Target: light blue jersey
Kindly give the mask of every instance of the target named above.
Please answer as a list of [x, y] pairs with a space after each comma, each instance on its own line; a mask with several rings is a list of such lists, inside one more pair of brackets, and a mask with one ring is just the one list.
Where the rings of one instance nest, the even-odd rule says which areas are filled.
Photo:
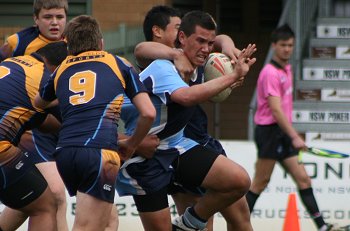
[[[120, 195], [142, 195], [154, 192], [164, 187], [169, 184], [172, 177], [173, 171], [171, 164], [177, 157], [199, 144], [190, 139], [184, 137], [183, 131], [190, 118], [192, 117], [195, 107], [185, 107], [172, 101], [170, 95], [175, 91], [184, 87], [189, 87], [182, 79], [172, 62], [165, 60], [156, 60], [149, 65], [144, 71], [140, 73], [140, 78], [149, 93], [156, 110], [157, 114], [155, 121], [152, 126], [150, 133], [155, 134], [160, 138], [160, 144], [152, 159], [147, 159], [137, 156], [126, 161], [121, 168], [117, 181], [117, 190]], [[132, 134], [137, 122], [138, 112], [129, 99], [125, 99], [122, 108], [121, 117], [125, 124], [125, 128], [128, 135]]]

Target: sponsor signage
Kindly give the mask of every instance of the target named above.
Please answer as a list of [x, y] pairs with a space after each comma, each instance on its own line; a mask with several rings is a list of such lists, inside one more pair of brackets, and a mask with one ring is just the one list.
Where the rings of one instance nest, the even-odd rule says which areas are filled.
[[350, 140], [350, 133], [339, 133], [321, 132], [307, 132], [304, 134], [305, 140], [306, 142], [321, 141], [344, 141], [349, 142]]
[[317, 37], [320, 38], [350, 38], [350, 29], [349, 25], [318, 25], [317, 28]]
[[[302, 159], [308, 174], [312, 180], [314, 192], [321, 212], [328, 223], [336, 223], [340, 226], [344, 226], [350, 224], [350, 159], [332, 159], [304, 154]], [[277, 164], [271, 177], [271, 181], [257, 202], [251, 217], [252, 226], [255, 231], [278, 230], [282, 230], [288, 201], [289, 194], [293, 192], [299, 192], [295, 184], [289, 175]], [[229, 158], [233, 160], [245, 168], [251, 178], [254, 176], [254, 166], [256, 159], [256, 148], [254, 143], [250, 141], [222, 141], [223, 146], [227, 153]], [[131, 196], [119, 197], [116, 193], [115, 200], [115, 204], [117, 205], [119, 217], [119, 231], [139, 231], [143, 230], [141, 221]], [[306, 143], [307, 145], [317, 147], [335, 150], [346, 153], [350, 153], [350, 147], [348, 142], [337, 142], [321, 141], [314, 140]], [[297, 194], [297, 204], [301, 230], [316, 230], [316, 227], [302, 204], [299, 196]], [[76, 209], [76, 202], [75, 197], [70, 197], [67, 193], [67, 217], [70, 231], [73, 225]], [[214, 220], [214, 230], [226, 230], [226, 222], [220, 214], [216, 214]], [[169, 199], [170, 210], [172, 217], [176, 216], [176, 212], [174, 204], [170, 196]], [[27, 222], [16, 230], [21, 231], [27, 230]]]
[[342, 123], [346, 124], [350, 123], [350, 112], [348, 111], [322, 111], [302, 110], [294, 110], [293, 113], [293, 123]]
[[329, 88], [325, 89], [298, 89], [296, 92], [296, 99], [298, 100], [309, 101], [313, 101], [334, 102], [350, 102], [350, 90], [346, 89], [334, 89]]
[[337, 81], [350, 81], [350, 69], [345, 68], [341, 68], [321, 67], [304, 67], [303, 70], [303, 80], [316, 80]]
[[312, 47], [311, 50], [311, 57], [314, 58], [327, 58], [346, 59], [350, 59], [350, 47], [348, 46], [330, 46], [326, 47]]

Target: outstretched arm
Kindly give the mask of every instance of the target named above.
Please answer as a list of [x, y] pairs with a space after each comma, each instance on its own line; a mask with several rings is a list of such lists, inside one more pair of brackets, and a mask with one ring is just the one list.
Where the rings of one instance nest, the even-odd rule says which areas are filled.
[[255, 63], [256, 59], [250, 57], [256, 50], [255, 44], [249, 44], [239, 55], [233, 72], [230, 74], [224, 75], [220, 77], [201, 84], [194, 85], [190, 87], [186, 87], [180, 88], [175, 91], [171, 94], [171, 98], [173, 101], [185, 106], [191, 106], [205, 101], [216, 95], [225, 89], [231, 86], [243, 76], [245, 76], [249, 70], [251, 66]]

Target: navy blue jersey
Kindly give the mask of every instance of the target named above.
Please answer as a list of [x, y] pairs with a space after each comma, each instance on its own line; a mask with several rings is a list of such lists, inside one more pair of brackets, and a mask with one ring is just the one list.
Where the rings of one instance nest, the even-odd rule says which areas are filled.
[[11, 56], [15, 57], [16, 56], [28, 55], [34, 52], [35, 52], [46, 45], [54, 41], [49, 40], [40, 34], [40, 32], [37, 26], [33, 26], [24, 29], [12, 35], [7, 38], [7, 42], [10, 46], [13, 52]]
[[51, 101], [58, 98], [62, 119], [62, 126], [59, 136], [58, 147], [84, 147], [101, 148], [117, 150], [117, 129], [121, 108], [125, 94], [131, 99], [140, 92], [146, 91], [139, 79], [138, 75], [130, 65], [123, 59], [103, 51], [90, 51], [81, 53], [77, 56], [68, 56], [56, 70], [52, 75], [51, 79], [40, 91], [41, 96], [44, 100]]
[[45, 68], [42, 60], [39, 55], [35, 54], [32, 55], [9, 58], [4, 61], [0, 64], [0, 141], [7, 141], [14, 145], [17, 145], [21, 136], [25, 130], [30, 129], [38, 125], [42, 122], [46, 115], [43, 110], [39, 109], [34, 106], [34, 99], [39, 89], [50, 77], [49, 71]]

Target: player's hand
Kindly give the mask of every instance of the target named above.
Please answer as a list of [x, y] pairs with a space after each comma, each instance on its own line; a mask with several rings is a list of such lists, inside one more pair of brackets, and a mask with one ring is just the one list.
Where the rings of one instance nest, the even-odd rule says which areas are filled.
[[129, 139], [122, 139], [118, 140], [118, 153], [122, 161], [125, 161], [131, 158], [134, 153], [135, 153], [136, 147], [132, 145], [129, 143]]
[[156, 150], [159, 145], [160, 141], [157, 135], [147, 135], [139, 145], [136, 150], [137, 154], [147, 159], [152, 158]]
[[251, 66], [255, 63], [256, 59], [257, 58], [251, 58], [252, 54], [254, 54], [256, 50], [256, 45], [254, 44], [249, 44], [246, 48], [242, 50], [238, 57], [234, 70], [239, 77], [245, 76], [248, 72]]
[[185, 82], [187, 83], [189, 80], [194, 71], [194, 68], [189, 60], [185, 54], [181, 50], [177, 50], [179, 51], [178, 55], [174, 58], [174, 64], [176, 68]]
[[292, 140], [292, 144], [294, 148], [300, 150], [305, 150], [303, 151], [307, 150], [307, 147], [303, 139], [298, 135], [298, 136], [293, 137]]
[[232, 90], [233, 88], [234, 90], [234, 88], [242, 86], [245, 78], [245, 76], [241, 77], [230, 86]]

